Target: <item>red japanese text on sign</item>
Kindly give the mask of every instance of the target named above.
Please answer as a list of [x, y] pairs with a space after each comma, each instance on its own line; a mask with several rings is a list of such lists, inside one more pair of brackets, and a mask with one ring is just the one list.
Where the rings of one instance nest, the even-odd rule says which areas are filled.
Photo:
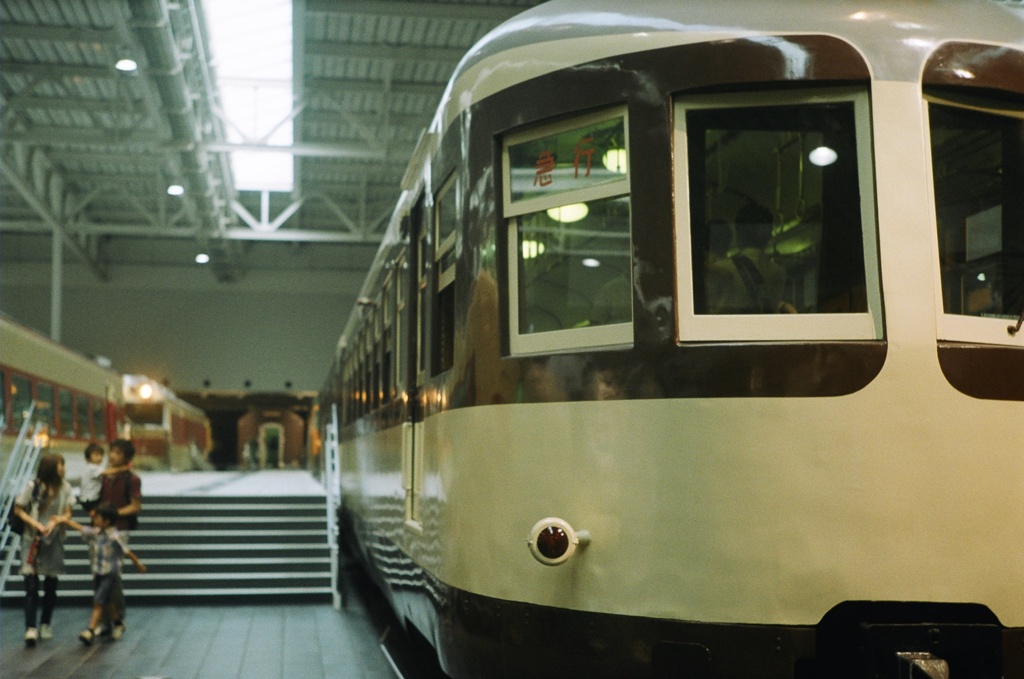
[[574, 150], [575, 154], [573, 163], [575, 169], [574, 178], [579, 178], [580, 167], [581, 159], [585, 159], [585, 170], [584, 177], [589, 177], [591, 168], [592, 157], [595, 150], [592, 145], [593, 141], [593, 137], [589, 136], [581, 139], [576, 145]]
[[555, 168], [555, 157], [550, 150], [544, 150], [539, 155], [535, 164], [535, 176], [533, 182], [533, 186], [549, 186], [552, 182], [552, 174]]

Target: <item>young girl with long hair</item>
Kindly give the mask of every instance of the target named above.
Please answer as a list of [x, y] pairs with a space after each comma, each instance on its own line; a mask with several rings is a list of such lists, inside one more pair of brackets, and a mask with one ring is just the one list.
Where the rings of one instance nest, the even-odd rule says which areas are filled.
[[[15, 513], [26, 523], [21, 543], [21, 573], [25, 581], [25, 613], [26, 629], [24, 640], [27, 646], [33, 647], [39, 639], [48, 639], [52, 637], [51, 621], [56, 602], [59, 576], [65, 574], [64, 555], [65, 528], [59, 521], [71, 518], [74, 497], [71, 485], [64, 480], [65, 462], [60, 454], [50, 454], [42, 457], [35, 477], [15, 500]], [[41, 613], [37, 621], [37, 611], [39, 604], [40, 576], [44, 579]]]

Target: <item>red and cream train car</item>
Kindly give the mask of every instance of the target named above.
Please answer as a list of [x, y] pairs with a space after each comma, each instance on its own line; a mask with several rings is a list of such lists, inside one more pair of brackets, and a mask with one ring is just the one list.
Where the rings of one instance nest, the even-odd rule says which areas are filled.
[[150, 378], [142, 375], [123, 375], [123, 393], [125, 413], [130, 429], [130, 437], [136, 449], [135, 466], [141, 469], [150, 469], [180, 471], [210, 468], [208, 456], [212, 445], [210, 422], [204, 411], [179, 398], [172, 390]]
[[121, 394], [121, 377], [116, 371], [6, 317], [0, 315], [0, 405], [5, 423], [0, 464], [5, 466], [26, 414], [33, 402], [36, 407], [34, 419], [45, 423], [40, 435], [43, 452], [64, 454], [68, 479], [78, 478], [85, 465], [84, 450], [88, 443], [94, 441], [105, 446], [119, 435], [123, 414]]
[[342, 338], [320, 405], [339, 408], [344, 531], [405, 622], [433, 646], [445, 671], [455, 677], [695, 677], [784, 679], [927, 676], [1024, 679], [1024, 331], [1024, 11], [994, 0], [837, 1], [661, 0], [551, 0], [507, 22], [478, 43], [460, 63], [412, 160], [387, 235]]

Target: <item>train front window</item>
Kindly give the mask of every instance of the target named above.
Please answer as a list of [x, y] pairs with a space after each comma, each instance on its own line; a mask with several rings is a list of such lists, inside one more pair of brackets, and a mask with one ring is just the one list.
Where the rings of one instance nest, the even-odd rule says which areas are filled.
[[882, 337], [867, 96], [861, 93], [833, 93], [703, 97], [676, 100], [676, 183], [679, 266], [689, 268], [678, 275], [680, 307], [678, 333], [680, 341], [875, 339]]
[[545, 353], [551, 351], [625, 347], [632, 343], [632, 309], [630, 211], [626, 111], [620, 108], [511, 134], [505, 139], [504, 168], [504, 209], [509, 221], [507, 244], [510, 284], [510, 346], [513, 354]]
[[[942, 290], [942, 307], [946, 314], [1017, 321], [1024, 307], [1024, 194], [1020, 189], [1024, 175], [1024, 123], [1021, 119], [1022, 112], [1010, 115], [932, 101], [929, 105], [932, 163]], [[993, 326], [993, 339], [1010, 340], [1003, 323]]]

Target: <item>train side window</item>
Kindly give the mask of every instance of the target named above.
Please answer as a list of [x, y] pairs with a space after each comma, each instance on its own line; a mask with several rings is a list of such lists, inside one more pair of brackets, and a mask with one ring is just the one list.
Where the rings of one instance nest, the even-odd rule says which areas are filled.
[[434, 345], [432, 373], [435, 376], [451, 368], [454, 362], [454, 332], [455, 248], [457, 233], [457, 206], [456, 175], [452, 174], [442, 186], [435, 198], [435, 223], [437, 232], [435, 257], [436, 267], [436, 302], [434, 320]]
[[88, 396], [80, 394], [76, 398], [76, 409], [77, 437], [81, 439], [90, 439], [90, 405]]
[[11, 417], [11, 423], [13, 428], [20, 428], [27, 412], [31, 406], [32, 400], [31, 382], [27, 377], [17, 374], [11, 374], [11, 398], [12, 402]]
[[105, 402], [98, 400], [94, 400], [90, 402], [90, 409], [92, 420], [92, 435], [96, 438], [101, 438], [105, 436], [104, 420]]
[[383, 287], [381, 298], [382, 310], [381, 314], [383, 327], [382, 346], [383, 350], [382, 367], [382, 387], [385, 403], [390, 403], [395, 397], [393, 385], [394, 337], [394, 298], [393, 294], [394, 282], [394, 275], [389, 275]]
[[1024, 334], [1009, 334], [1006, 327], [1015, 325], [1024, 307], [1024, 195], [1020, 190], [1024, 177], [1024, 107], [996, 104], [986, 107], [984, 102], [974, 98], [968, 106], [929, 96], [928, 115], [931, 141], [932, 169], [941, 278], [943, 320], [941, 324], [942, 339], [975, 340], [984, 342], [1020, 345]]
[[373, 367], [372, 397], [374, 410], [383, 403], [383, 355], [382, 314], [378, 312], [380, 300], [372, 313], [372, 334], [370, 338]]
[[55, 418], [55, 390], [53, 384], [42, 382], [36, 382], [36, 398], [37, 420], [46, 422], [49, 426], [50, 433], [54, 430]]
[[678, 300], [678, 341], [881, 339], [882, 328], [868, 103], [866, 92], [835, 92], [739, 95], [677, 99], [674, 137], [676, 165]]
[[503, 166], [504, 213], [508, 220], [507, 246], [510, 284], [510, 347], [513, 354], [530, 354], [572, 350], [625, 348], [633, 345], [630, 222], [631, 218], [628, 162], [627, 113], [624, 106], [510, 134], [504, 139]]
[[408, 304], [409, 280], [410, 272], [407, 253], [403, 252], [396, 261], [396, 283], [394, 292], [395, 296], [394, 363], [394, 384], [396, 397], [406, 390], [408, 373], [405, 354], [409, 345], [408, 335], [410, 326], [410, 322], [407, 308]]
[[74, 438], [74, 428], [75, 422], [73, 416], [74, 399], [72, 393], [63, 388], [58, 388], [59, 415], [58, 420], [58, 435], [71, 438]]

